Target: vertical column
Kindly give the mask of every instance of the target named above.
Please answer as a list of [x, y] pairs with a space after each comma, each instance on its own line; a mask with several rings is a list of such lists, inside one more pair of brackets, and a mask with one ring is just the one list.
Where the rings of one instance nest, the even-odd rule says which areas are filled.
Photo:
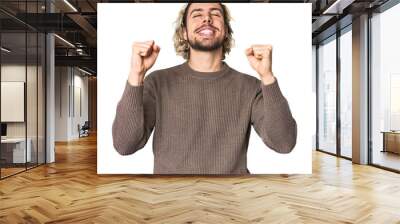
[[[50, 163], [55, 162], [55, 147], [54, 143], [55, 129], [55, 46], [54, 37], [53, 33], [47, 33], [46, 36], [46, 163]], [[54, 7], [51, 1], [46, 1], [46, 12], [54, 12]]]
[[367, 13], [353, 19], [352, 30], [353, 28], [352, 41], [352, 65], [352, 93], [353, 97], [352, 102], [352, 159], [354, 163], [361, 164], [368, 164], [368, 65], [369, 61], [368, 56], [368, 17]]

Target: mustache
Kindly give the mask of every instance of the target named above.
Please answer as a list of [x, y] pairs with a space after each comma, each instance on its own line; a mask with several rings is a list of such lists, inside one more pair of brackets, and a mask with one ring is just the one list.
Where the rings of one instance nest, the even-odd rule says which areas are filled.
[[211, 28], [213, 30], [219, 30], [217, 28], [211, 25], [204, 25], [199, 28], [197, 30], [196, 28], [196, 32], [198, 32], [203, 29], [206, 28]]

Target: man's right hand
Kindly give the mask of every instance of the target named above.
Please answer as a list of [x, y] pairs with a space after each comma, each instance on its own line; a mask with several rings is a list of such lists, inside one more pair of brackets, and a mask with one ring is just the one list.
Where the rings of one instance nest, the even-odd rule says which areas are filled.
[[143, 42], [134, 42], [132, 46], [132, 50], [131, 67], [128, 79], [129, 84], [135, 86], [143, 85], [144, 77], [145, 74], [154, 64], [160, 51], [160, 47], [155, 44], [153, 40], [149, 41]]

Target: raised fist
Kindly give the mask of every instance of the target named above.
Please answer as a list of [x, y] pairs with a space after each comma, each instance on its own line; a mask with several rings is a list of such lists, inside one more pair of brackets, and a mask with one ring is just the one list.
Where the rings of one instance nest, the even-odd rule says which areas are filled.
[[134, 42], [132, 46], [132, 52], [131, 67], [129, 76], [128, 81], [130, 84], [135, 86], [142, 85], [144, 80], [144, 76], [146, 73], [154, 64], [160, 51], [160, 47], [155, 44], [153, 40], [149, 41], [141, 42]]

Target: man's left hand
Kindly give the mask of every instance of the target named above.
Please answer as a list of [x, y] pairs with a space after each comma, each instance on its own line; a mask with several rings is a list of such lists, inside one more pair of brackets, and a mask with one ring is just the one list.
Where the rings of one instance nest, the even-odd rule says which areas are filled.
[[264, 85], [272, 84], [275, 80], [272, 70], [272, 45], [252, 45], [251, 47], [246, 49], [245, 53], [247, 57], [252, 68], [259, 74], [260, 78]]

